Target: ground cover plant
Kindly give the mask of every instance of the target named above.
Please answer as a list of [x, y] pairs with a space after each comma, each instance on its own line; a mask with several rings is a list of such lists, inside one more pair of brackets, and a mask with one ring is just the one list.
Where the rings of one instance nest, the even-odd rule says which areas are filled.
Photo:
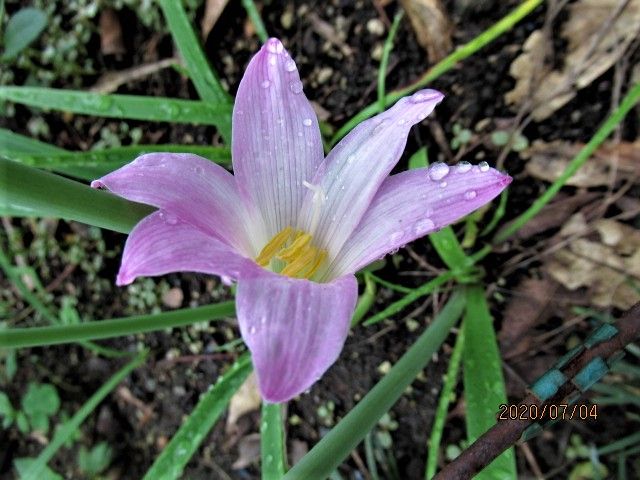
[[2, 24], [0, 164], [1, 270], [0, 473], [10, 478], [471, 478], [633, 478], [640, 473], [638, 424], [638, 268], [637, 135], [639, 1], [467, 2], [463, 1], [339, 2], [160, 2], [1, 3]]

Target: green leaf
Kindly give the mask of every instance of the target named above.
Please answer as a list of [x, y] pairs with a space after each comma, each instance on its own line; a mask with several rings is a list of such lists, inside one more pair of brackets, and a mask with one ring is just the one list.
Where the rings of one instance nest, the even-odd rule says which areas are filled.
[[119, 383], [133, 370], [143, 363], [148, 353], [144, 351], [139, 354], [115, 374], [94, 393], [73, 416], [70, 420], [57, 429], [53, 437], [47, 446], [40, 454], [35, 461], [31, 463], [21, 477], [25, 480], [41, 480], [41, 476], [47, 469], [47, 464], [71, 436], [75, 434], [79, 427], [90, 414]]
[[260, 429], [261, 445], [261, 468], [262, 480], [280, 480], [286, 471], [286, 452], [283, 425], [282, 410], [282, 404], [271, 404], [262, 402], [262, 416]]
[[232, 103], [230, 97], [223, 88], [217, 76], [208, 63], [197, 37], [191, 25], [181, 2], [177, 2], [173, 0], [160, 0], [160, 4], [173, 38], [184, 60], [198, 94], [202, 100], [213, 103], [228, 104]]
[[428, 327], [410, 348], [390, 370], [342, 420], [307, 454], [282, 478], [286, 480], [298, 479], [302, 480], [326, 478], [349, 454], [392, 406], [431, 359], [433, 353], [437, 351], [462, 313], [465, 301], [464, 295], [456, 292]]
[[[464, 321], [463, 377], [466, 412], [467, 437], [471, 443], [496, 423], [496, 416], [500, 404], [505, 404], [507, 400], [500, 356], [490, 313], [482, 288], [477, 285], [467, 289], [467, 308]], [[502, 454], [476, 476], [477, 480], [490, 479], [517, 479], [514, 450], [510, 448]]]
[[40, 414], [51, 416], [58, 412], [60, 405], [60, 400], [55, 386], [48, 384], [44, 384], [30, 383], [26, 391], [21, 400], [22, 410], [30, 417]]
[[92, 225], [117, 231], [127, 233], [144, 217], [154, 211], [152, 207], [129, 201], [106, 192], [93, 189], [88, 186], [75, 181], [14, 162], [0, 158], [0, 191], [4, 192], [0, 199], [0, 215], [7, 215], [7, 211], [22, 212], [23, 216], [35, 216], [61, 218], [78, 221]]
[[78, 453], [78, 466], [81, 471], [87, 475], [93, 477], [103, 472], [111, 463], [113, 455], [113, 451], [107, 442], [100, 442], [91, 449], [89, 450], [83, 446], [80, 449]]
[[42, 433], [46, 435], [48, 433], [50, 424], [49, 417], [45, 414], [40, 412], [36, 412], [28, 415], [30, 425], [32, 431], [37, 431]]
[[58, 110], [68, 112], [112, 118], [144, 120], [149, 121], [164, 121], [174, 123], [187, 123], [223, 126], [230, 124], [232, 106], [206, 103], [207, 102], [147, 96], [91, 93], [75, 90], [67, 90], [37, 87], [27, 87], [5, 86], [0, 88], [0, 99], [7, 100], [38, 108]]
[[102, 339], [147, 332], [225, 318], [235, 314], [234, 301], [229, 301], [200, 307], [183, 309], [166, 312], [158, 314], [133, 316], [109, 320], [86, 322], [80, 324], [45, 327], [15, 328], [0, 330], [0, 348], [21, 348]]
[[[24, 458], [19, 458], [14, 460], [14, 465], [18, 473], [20, 480], [26, 480], [29, 478], [26, 473], [32, 466], [36, 461], [36, 458], [30, 458], [26, 457]], [[39, 475], [37, 480], [63, 480], [63, 477], [58, 474], [52, 470], [48, 467], [44, 467], [41, 471]]]
[[24, 434], [28, 433], [29, 431], [29, 424], [28, 420], [26, 416], [23, 412], [19, 411], [16, 415], [15, 421], [19, 431]]
[[2, 60], [10, 60], [16, 56], [39, 36], [44, 29], [47, 23], [47, 17], [44, 12], [36, 8], [24, 8], [15, 13], [10, 19], [5, 32], [3, 41], [5, 50], [2, 56]]
[[2, 427], [5, 429], [9, 427], [13, 422], [15, 414], [14, 410], [9, 398], [4, 392], [0, 392], [0, 417], [3, 417]]
[[408, 170], [419, 168], [424, 168], [428, 166], [428, 158], [427, 151], [426, 147], [421, 147], [409, 158], [408, 165]]
[[429, 235], [428, 237], [432, 244], [443, 261], [449, 268], [460, 273], [474, 264], [466, 255], [452, 228], [448, 226], [440, 230]]
[[492, 143], [496, 146], [504, 146], [508, 143], [510, 138], [510, 134], [506, 131], [502, 130], [497, 130], [492, 133], [490, 138], [491, 138]]
[[183, 470], [218, 419], [226, 408], [232, 396], [240, 387], [251, 371], [252, 367], [249, 354], [243, 354], [225, 374], [219, 377], [215, 384], [210, 387], [208, 391], [201, 396], [199, 402], [168, 444], [162, 451], [144, 477], [145, 480], [169, 480], [181, 478]]

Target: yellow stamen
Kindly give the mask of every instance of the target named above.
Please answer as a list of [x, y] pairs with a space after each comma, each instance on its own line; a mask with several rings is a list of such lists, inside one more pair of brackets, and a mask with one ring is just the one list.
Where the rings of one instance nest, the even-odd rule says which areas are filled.
[[[324, 263], [327, 257], [327, 252], [313, 245], [313, 239], [311, 235], [303, 231], [296, 231], [291, 227], [287, 227], [272, 238], [265, 246], [255, 260], [259, 264], [264, 267], [270, 268], [271, 260], [276, 258], [282, 261], [285, 265], [279, 273], [286, 276], [310, 279]], [[276, 263], [274, 268], [278, 268]]]
[[267, 266], [275, 254], [282, 249], [282, 248], [288, 240], [293, 230], [290, 226], [284, 229], [273, 237], [261, 251], [254, 261], [262, 266]]

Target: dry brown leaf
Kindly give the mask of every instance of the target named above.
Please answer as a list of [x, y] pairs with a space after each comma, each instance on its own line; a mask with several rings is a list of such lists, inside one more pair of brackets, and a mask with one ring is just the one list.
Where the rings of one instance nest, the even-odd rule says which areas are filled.
[[[546, 265], [546, 270], [559, 282], [571, 291], [580, 288], [587, 288], [589, 301], [595, 306], [604, 308], [614, 306], [623, 309], [627, 309], [640, 300], [640, 295], [633, 284], [640, 280], [640, 232], [629, 226], [610, 219], [596, 220], [593, 225], [597, 233], [593, 239], [579, 238], [573, 240], [564, 248], [555, 253], [552, 259]], [[583, 218], [570, 222], [574, 227], [561, 230], [561, 235], [583, 233], [585, 225]]]
[[[514, 89], [505, 95], [506, 103], [520, 105], [531, 99], [536, 107], [532, 113], [534, 119], [538, 121], [544, 120], [571, 100], [579, 89], [586, 87], [615, 64], [640, 32], [640, 0], [630, 0], [617, 18], [609, 25], [605, 34], [600, 37], [602, 27], [619, 4], [621, 0], [580, 0], [568, 6], [569, 18], [562, 27], [561, 35], [568, 43], [566, 55], [561, 70], [551, 70], [543, 65], [541, 73], [532, 70], [542, 64], [537, 61], [545, 56], [546, 42], [541, 31], [534, 31], [525, 43], [523, 53], [511, 64], [510, 73], [517, 80]], [[536, 88], [530, 89], [533, 80]], [[541, 79], [532, 79], [537, 74]]]
[[[608, 185], [611, 179], [612, 169], [616, 170], [616, 178], [640, 172], [640, 140], [632, 143], [623, 142], [619, 143], [608, 143], [599, 148], [592, 157], [567, 181], [567, 185], [583, 187], [590, 187]], [[561, 175], [575, 155], [581, 150], [583, 144], [571, 144], [560, 141], [548, 143], [536, 141], [522, 156], [529, 159], [526, 165], [526, 170], [529, 175], [542, 180], [553, 182]]]
[[427, 52], [430, 61], [434, 63], [445, 57], [452, 50], [452, 41], [453, 25], [449, 18], [445, 8], [440, 0], [400, 0], [401, 5], [406, 12], [417, 38], [418, 42]]
[[258, 387], [255, 373], [253, 371], [238, 390], [232, 397], [230, 401], [229, 408], [225, 430], [227, 434], [233, 433], [236, 429], [236, 423], [239, 418], [245, 414], [257, 410], [261, 404], [261, 398]]
[[201, 23], [201, 34], [203, 39], [206, 39], [218, 20], [229, 0], [206, 0], [204, 14]]
[[101, 51], [103, 55], [116, 55], [125, 53], [125, 49], [123, 41], [121, 24], [116, 11], [112, 9], [108, 8], [101, 11], [99, 19], [99, 27], [101, 46]]

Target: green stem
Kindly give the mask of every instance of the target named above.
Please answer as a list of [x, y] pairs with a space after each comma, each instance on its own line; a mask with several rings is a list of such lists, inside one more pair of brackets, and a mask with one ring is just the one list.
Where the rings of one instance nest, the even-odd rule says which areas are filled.
[[326, 478], [349, 454], [376, 424], [381, 416], [389, 410], [430, 360], [433, 353], [437, 351], [462, 313], [465, 303], [464, 295], [457, 291], [430, 325], [409, 349], [391, 369], [341, 421], [307, 454], [284, 476], [284, 480]]
[[286, 467], [286, 451], [284, 437], [282, 410], [282, 404], [272, 404], [263, 402], [262, 407], [262, 415], [260, 431], [261, 441], [261, 466], [262, 480], [280, 480], [285, 473]]
[[[404, 88], [388, 93], [385, 100], [385, 107], [391, 104], [400, 98], [421, 88], [432, 82], [452, 68], [460, 61], [466, 59], [510, 29], [540, 5], [545, 0], [526, 0], [506, 16], [466, 44], [458, 48], [427, 71], [413, 83]], [[332, 147], [358, 124], [377, 113], [380, 106], [377, 101], [369, 105], [349, 120], [332, 138], [330, 142]]]
[[394, 38], [397, 32], [401, 20], [404, 13], [401, 9], [394, 17], [393, 22], [386, 40], [383, 47], [383, 51], [381, 59], [380, 67], [378, 71], [378, 81], [377, 88], [379, 111], [383, 111], [385, 107], [385, 87], [388, 64], [391, 51], [393, 47]]
[[372, 274], [365, 272], [364, 274], [365, 290], [359, 298], [352, 318], [351, 325], [352, 327], [358, 324], [374, 304], [376, 296], [376, 285], [372, 278]]
[[259, 13], [255, 4], [253, 0], [242, 0], [242, 4], [246, 11], [250, 20], [254, 27], [257, 35], [261, 42], [264, 43], [268, 40], [269, 36]]
[[110, 338], [121, 336], [147, 332], [225, 318], [235, 315], [234, 301], [229, 301], [216, 304], [194, 308], [177, 310], [160, 314], [134, 316], [109, 320], [95, 321], [72, 325], [24, 328], [17, 328], [0, 330], [0, 348], [22, 348]]
[[618, 107], [607, 119], [591, 139], [572, 160], [564, 171], [542, 195], [536, 199], [532, 205], [522, 214], [504, 229], [499, 232], [493, 239], [494, 244], [503, 242], [516, 232], [537, 214], [557, 193], [578, 170], [613, 131], [640, 99], [640, 83], [636, 83], [623, 99], [621, 103]]

